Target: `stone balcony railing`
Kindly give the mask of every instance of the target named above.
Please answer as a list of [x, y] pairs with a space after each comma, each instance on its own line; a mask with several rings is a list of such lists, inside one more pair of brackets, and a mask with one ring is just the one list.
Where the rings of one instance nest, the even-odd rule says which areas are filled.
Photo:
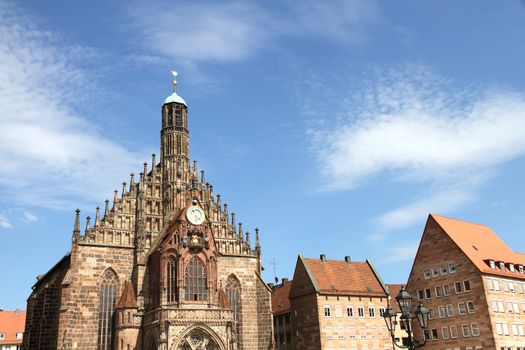
[[167, 321], [172, 324], [176, 324], [183, 325], [187, 324], [204, 323], [210, 325], [224, 325], [234, 320], [233, 311], [229, 309], [209, 308], [210, 309], [192, 308], [181, 308], [166, 306], [155, 310], [149, 311], [144, 314], [144, 325], [150, 325], [159, 322], [160, 320]]

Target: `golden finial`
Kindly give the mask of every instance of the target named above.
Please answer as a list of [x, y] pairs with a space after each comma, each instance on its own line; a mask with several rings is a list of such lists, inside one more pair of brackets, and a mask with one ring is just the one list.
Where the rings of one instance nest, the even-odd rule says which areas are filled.
[[171, 71], [171, 72], [174, 78], [172, 82], [173, 86], [173, 92], [177, 91], [176, 90], [176, 88], [177, 82], [175, 78], [177, 77], [178, 73], [174, 70]]

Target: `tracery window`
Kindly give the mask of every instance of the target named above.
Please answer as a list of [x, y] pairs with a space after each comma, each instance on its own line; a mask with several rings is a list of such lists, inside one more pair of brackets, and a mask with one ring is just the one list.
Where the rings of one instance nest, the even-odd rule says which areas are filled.
[[199, 257], [195, 256], [188, 262], [186, 270], [185, 277], [185, 301], [207, 301], [207, 279], [205, 265]]
[[166, 275], [167, 283], [167, 302], [175, 302], [177, 299], [177, 264], [176, 259], [173, 255], [168, 260]]
[[113, 318], [114, 312], [115, 298], [117, 286], [117, 278], [113, 271], [107, 270], [104, 275], [101, 282], [99, 292], [99, 318], [98, 333], [97, 350], [111, 350], [112, 338]]
[[241, 290], [239, 281], [234, 275], [230, 275], [226, 281], [225, 292], [233, 312], [234, 313], [235, 329], [237, 335], [237, 339], [238, 349], [240, 345], [240, 315], [241, 317], [240, 308], [240, 294]]
[[182, 119], [180, 107], [175, 110], [175, 125], [178, 126], [182, 126]]
[[168, 117], [167, 126], [172, 126], [173, 120], [173, 112], [172, 108], [168, 108]]

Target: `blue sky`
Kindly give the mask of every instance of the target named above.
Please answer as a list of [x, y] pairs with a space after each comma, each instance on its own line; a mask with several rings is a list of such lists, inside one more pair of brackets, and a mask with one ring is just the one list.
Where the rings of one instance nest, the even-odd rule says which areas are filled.
[[75, 208], [81, 207], [83, 217], [90, 215], [125, 181], [159, 150], [160, 106], [170, 92], [171, 68], [179, 71], [178, 92], [189, 104], [192, 157], [206, 170], [206, 177], [250, 232], [260, 227], [266, 280], [277, 277], [292, 277], [297, 253], [313, 258], [324, 252], [331, 260], [350, 255], [355, 260], [371, 259], [387, 282], [405, 282], [429, 211], [490, 226], [516, 251], [525, 251], [523, 213], [525, 209], [525, 69], [525, 2], [515, 1], [415, 1], [389, 2], [346, 0], [322, 1], [131, 1], [49, 2], [0, 2], [0, 261], [2, 280], [0, 306], [8, 309], [23, 308], [36, 275], [44, 273], [69, 250]]

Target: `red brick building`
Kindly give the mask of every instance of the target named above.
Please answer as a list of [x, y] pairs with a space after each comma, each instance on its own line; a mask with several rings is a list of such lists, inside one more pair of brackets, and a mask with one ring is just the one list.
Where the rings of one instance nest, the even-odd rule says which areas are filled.
[[94, 220], [86, 217], [85, 232], [81, 234], [80, 213], [77, 209], [72, 239], [71, 251], [44, 275], [39, 277], [28, 300], [28, 310], [24, 348], [31, 349], [148, 350], [152, 349], [173, 350], [207, 349], [216, 350], [239, 349], [267, 349], [272, 343], [271, 291], [261, 277], [261, 250], [257, 228], [254, 237], [244, 231], [241, 223], [236, 224], [235, 216], [210, 184], [205, 181], [204, 170], [198, 171], [196, 162], [190, 163], [189, 150], [188, 107], [178, 93], [174, 92], [165, 101], [161, 109], [161, 133], [160, 162], [153, 154], [150, 168], [146, 162], [137, 180], [132, 173], [128, 183], [123, 182], [121, 193], [115, 191], [112, 204], [107, 199], [102, 213], [97, 207]]
[[[449, 349], [472, 350], [480, 349], [521, 350], [525, 349], [525, 270], [525, 255], [513, 251], [487, 226], [448, 218], [436, 215], [430, 215], [427, 221], [409, 278], [407, 288], [412, 295], [422, 300], [431, 311], [429, 323], [428, 342], [425, 348], [432, 349]], [[418, 332], [420, 339], [424, 336]]]
[[0, 350], [16, 350], [20, 349], [22, 344], [24, 332], [26, 313], [27, 312], [19, 310], [11, 311], [0, 310]]

